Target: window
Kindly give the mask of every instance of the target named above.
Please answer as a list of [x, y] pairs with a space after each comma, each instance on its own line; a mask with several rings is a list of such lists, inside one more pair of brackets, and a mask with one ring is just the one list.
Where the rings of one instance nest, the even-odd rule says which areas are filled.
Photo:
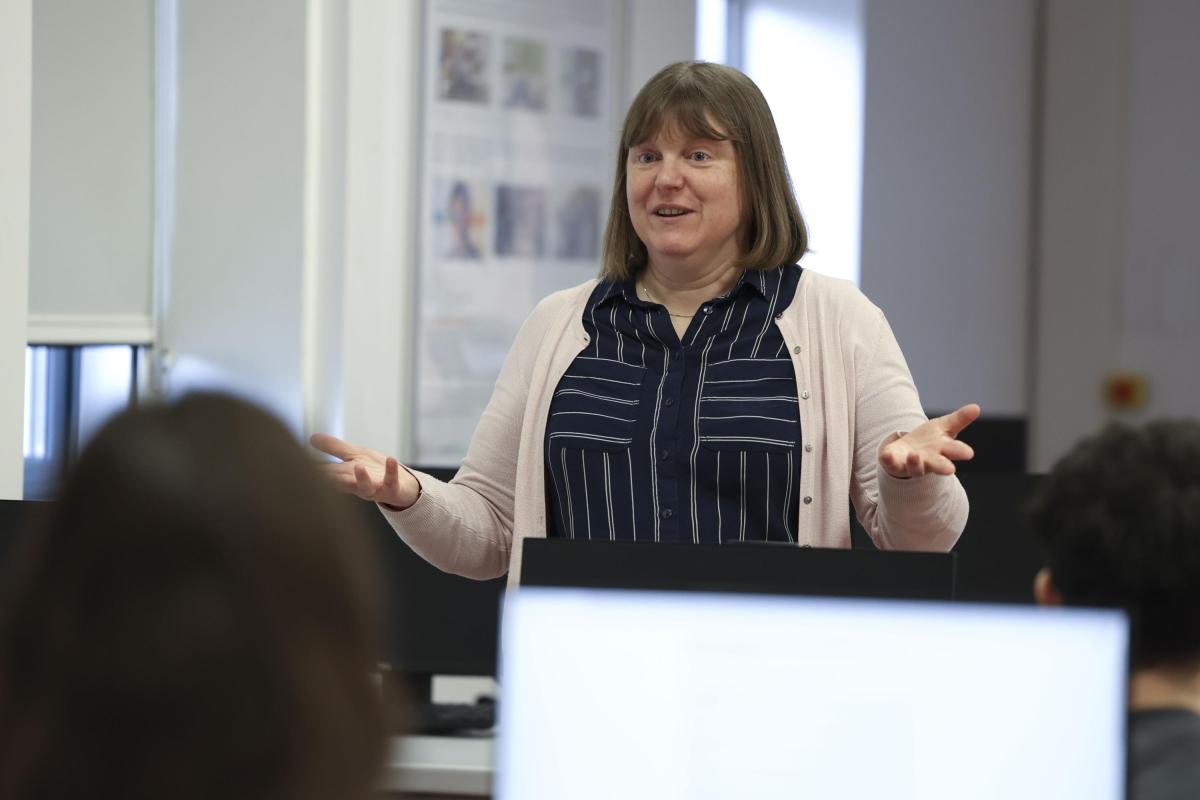
[[697, 0], [696, 57], [737, 67], [756, 81], [771, 107], [781, 138], [796, 196], [809, 227], [811, 251], [803, 262], [822, 273], [859, 282], [865, 57], [863, 0]]
[[24, 452], [25, 499], [50, 499], [55, 495], [62, 476], [86, 443], [109, 417], [134, 403], [141, 393], [139, 377], [145, 375], [146, 348], [126, 345], [50, 346], [33, 344], [26, 349]]

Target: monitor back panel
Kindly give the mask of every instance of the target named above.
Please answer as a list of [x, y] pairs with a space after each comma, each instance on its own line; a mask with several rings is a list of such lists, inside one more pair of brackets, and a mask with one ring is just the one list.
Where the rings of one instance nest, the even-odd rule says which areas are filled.
[[[1036, 573], [1044, 563], [1041, 549], [1029, 523], [1027, 508], [1042, 479], [1042, 475], [1013, 472], [982, 472], [964, 471], [958, 475], [970, 501], [970, 512], [964, 531], [953, 550], [958, 555], [956, 593], [958, 600], [1033, 603], [1032, 585]], [[875, 546], [851, 510], [850, 519], [853, 548], [874, 550]]]
[[360, 503], [382, 580], [386, 622], [384, 659], [396, 670], [402, 673], [493, 676], [496, 670], [501, 598], [505, 587], [505, 578], [479, 581], [444, 572], [424, 560], [402, 541], [373, 504]]
[[521, 586], [720, 591], [913, 599], [953, 599], [955, 591], [955, 558], [953, 554], [806, 548], [785, 544], [712, 545], [594, 541], [558, 539], [525, 539], [523, 545]]

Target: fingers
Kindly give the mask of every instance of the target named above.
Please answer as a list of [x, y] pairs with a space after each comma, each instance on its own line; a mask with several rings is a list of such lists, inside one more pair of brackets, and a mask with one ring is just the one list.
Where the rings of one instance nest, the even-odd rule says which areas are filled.
[[924, 466], [927, 472], [934, 474], [946, 476], [955, 474], [956, 469], [954, 463], [943, 455], [934, 455], [924, 460]]
[[960, 461], [971, 460], [974, 455], [974, 451], [972, 447], [964, 442], [957, 440], [950, 440], [941, 449], [941, 455], [950, 460], [955, 461]]
[[311, 436], [309, 441], [312, 446], [320, 451], [346, 461], [361, 452], [360, 448], [328, 434], [316, 433]]
[[949, 436], [955, 437], [966, 427], [977, 419], [981, 413], [981, 409], [978, 404], [972, 403], [963, 406], [955, 411], [940, 418], [945, 430]]
[[940, 453], [931, 448], [909, 449], [901, 456], [894, 447], [885, 448], [880, 454], [880, 463], [884, 470], [895, 477], [920, 477], [928, 474], [953, 475], [957, 471], [953, 461], [971, 459], [974, 453], [971, 447], [965, 443], [950, 439], [942, 448]]
[[928, 474], [947, 475], [953, 475], [956, 470], [953, 462], [942, 454], [917, 451], [911, 451], [906, 458], [905, 471], [908, 477], [920, 477]]
[[394, 498], [397, 494], [399, 486], [399, 466], [396, 458], [388, 457], [385, 463], [385, 470], [381, 490], [384, 497], [390, 498]]
[[905, 476], [905, 458], [899, 454], [898, 449], [894, 443], [883, 447], [880, 451], [879, 456], [880, 465], [885, 471], [894, 476], [901, 477]]
[[385, 462], [383, 481], [376, 496], [377, 501], [404, 508], [408, 507], [415, 499], [405, 499], [402, 495], [400, 481], [400, 466], [396, 458], [388, 457]]
[[376, 488], [365, 466], [361, 464], [354, 464], [355, 492], [362, 498], [368, 500], [372, 500], [376, 492]]

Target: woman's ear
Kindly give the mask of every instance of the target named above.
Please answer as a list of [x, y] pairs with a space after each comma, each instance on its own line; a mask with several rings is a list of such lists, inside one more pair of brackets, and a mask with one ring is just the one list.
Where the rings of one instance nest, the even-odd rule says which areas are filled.
[[1059, 606], [1063, 604], [1062, 596], [1054, 584], [1050, 567], [1043, 567], [1036, 575], [1033, 586], [1034, 598], [1039, 605], [1054, 606]]

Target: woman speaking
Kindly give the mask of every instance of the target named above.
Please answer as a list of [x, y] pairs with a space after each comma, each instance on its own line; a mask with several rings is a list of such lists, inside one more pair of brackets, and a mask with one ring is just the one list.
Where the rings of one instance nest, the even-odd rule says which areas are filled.
[[379, 504], [401, 537], [419, 554], [446, 571], [477, 578], [519, 577], [521, 537], [556, 537], [710, 543], [738, 540], [769, 540], [823, 547], [850, 547], [849, 500], [877, 547], [895, 549], [949, 550], [965, 526], [968, 504], [952, 463], [974, 455], [956, 435], [980, 414], [973, 404], [928, 421], [900, 350], [883, 314], [851, 284], [804, 269], [797, 263], [806, 251], [806, 228], [793, 195], [778, 134], [767, 102], [750, 78], [724, 65], [684, 62], [665, 67], [642, 88], [627, 113], [621, 136], [600, 278], [544, 298], [520, 328], [457, 476], [449, 484], [400, 467], [395, 458], [324, 435], [313, 436], [313, 446], [341, 460], [326, 467], [341, 488]]

